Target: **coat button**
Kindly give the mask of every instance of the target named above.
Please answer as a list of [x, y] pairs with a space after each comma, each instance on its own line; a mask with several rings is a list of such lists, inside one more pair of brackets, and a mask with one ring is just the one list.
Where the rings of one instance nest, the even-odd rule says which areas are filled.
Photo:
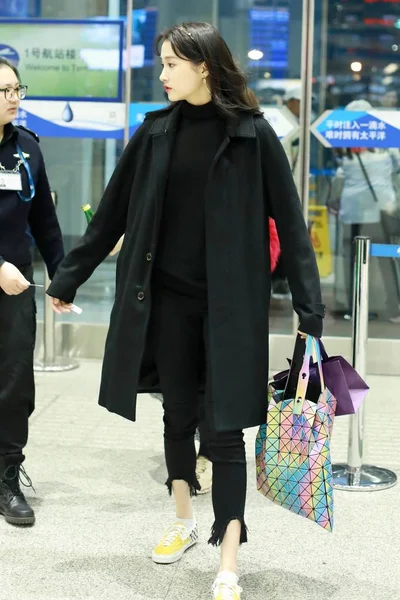
[[153, 257], [152, 258], [152, 253], [147, 253], [146, 256], [146, 260], [149, 262], [151, 262]]
[[137, 294], [137, 298], [139, 301], [143, 301], [145, 297], [145, 295], [143, 291], [141, 291]]

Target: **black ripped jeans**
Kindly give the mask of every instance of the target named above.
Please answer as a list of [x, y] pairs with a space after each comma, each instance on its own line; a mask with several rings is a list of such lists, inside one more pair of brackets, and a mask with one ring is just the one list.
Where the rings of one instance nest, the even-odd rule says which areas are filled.
[[196, 455], [194, 438], [199, 419], [199, 386], [203, 372], [207, 371], [206, 392], [204, 401], [205, 419], [210, 456], [213, 466], [213, 478], [212, 497], [215, 519], [209, 543], [217, 545], [222, 542], [228, 525], [233, 519], [242, 522], [241, 543], [248, 541], [244, 517], [247, 481], [245, 447], [242, 431], [217, 432], [214, 425], [208, 344], [208, 318], [206, 302], [198, 298], [187, 296], [167, 288], [159, 283], [153, 282], [153, 299], [150, 334], [164, 401], [164, 432], [165, 454], [168, 476], [167, 485], [171, 494], [173, 480], [185, 480], [194, 495], [200, 487], [196, 477]]

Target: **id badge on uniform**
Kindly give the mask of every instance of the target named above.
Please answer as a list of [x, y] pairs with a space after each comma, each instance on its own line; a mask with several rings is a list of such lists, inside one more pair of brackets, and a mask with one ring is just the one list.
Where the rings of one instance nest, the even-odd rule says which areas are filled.
[[20, 172], [6, 171], [0, 171], [0, 190], [11, 191], [22, 191], [22, 181]]

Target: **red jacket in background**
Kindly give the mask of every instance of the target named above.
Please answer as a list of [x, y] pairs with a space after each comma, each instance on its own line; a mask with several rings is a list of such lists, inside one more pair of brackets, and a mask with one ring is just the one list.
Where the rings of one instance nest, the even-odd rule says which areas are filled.
[[270, 253], [271, 273], [275, 270], [280, 254], [280, 244], [276, 227], [275, 222], [272, 218], [269, 218], [269, 226], [270, 248]]

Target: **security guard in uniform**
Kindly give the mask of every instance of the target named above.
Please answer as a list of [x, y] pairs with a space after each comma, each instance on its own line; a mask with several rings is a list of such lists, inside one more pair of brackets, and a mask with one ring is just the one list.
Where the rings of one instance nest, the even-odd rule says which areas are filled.
[[31, 484], [22, 466], [24, 458], [23, 450], [28, 440], [28, 419], [34, 409], [34, 393], [33, 356], [35, 341], [36, 321], [31, 253], [32, 237], [46, 264], [51, 279], [64, 255], [62, 237], [51, 195], [42, 155], [37, 136], [28, 130], [13, 126], [12, 122], [16, 117], [20, 101], [25, 97], [27, 88], [21, 84], [18, 70], [6, 60], [0, 57], [0, 512], [9, 523], [17, 525], [32, 525], [35, 520], [34, 512], [25, 499], [20, 487], [21, 475]]

